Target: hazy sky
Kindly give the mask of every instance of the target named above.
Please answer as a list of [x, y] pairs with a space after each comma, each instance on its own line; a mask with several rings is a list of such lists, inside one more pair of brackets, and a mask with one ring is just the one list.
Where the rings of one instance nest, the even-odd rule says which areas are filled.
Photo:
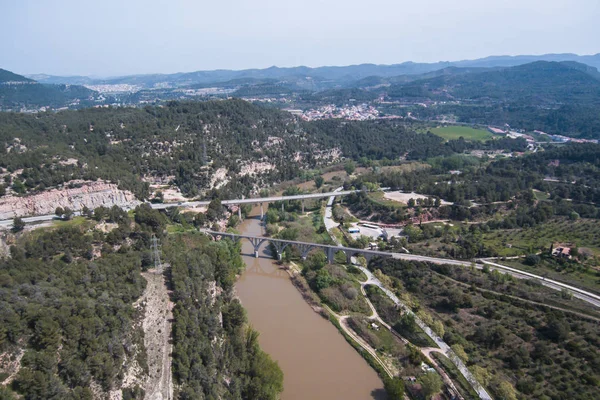
[[388, 64], [406, 61], [428, 62], [477, 58], [492, 55], [536, 54], [566, 52], [593, 54], [600, 51], [600, 0], [309, 0], [95, 0], [0, 0], [0, 67], [19, 73], [46, 73], [58, 75], [112, 75], [159, 72], [166, 73], [213, 69], [234, 69], [305, 65], [312, 66], [370, 63]]

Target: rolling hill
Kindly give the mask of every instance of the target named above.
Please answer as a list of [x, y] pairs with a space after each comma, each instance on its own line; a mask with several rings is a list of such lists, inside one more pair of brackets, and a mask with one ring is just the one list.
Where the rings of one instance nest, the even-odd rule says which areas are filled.
[[480, 72], [443, 74], [433, 78], [417, 80], [409, 83], [392, 85], [388, 91], [388, 97], [393, 98], [426, 98], [438, 100], [462, 100], [500, 102], [525, 103], [531, 105], [585, 104], [587, 105], [600, 104], [600, 81], [597, 69], [575, 62], [556, 62], [538, 61], [532, 63], [503, 69], [487, 70]]
[[42, 84], [33, 80], [0, 68], [0, 110], [7, 109], [15, 109], [37, 107], [49, 107], [56, 108], [79, 105], [92, 105], [98, 93], [79, 85], [59, 84]]
[[43, 74], [32, 75], [28, 76], [42, 83], [83, 84], [128, 84], [137, 85], [143, 88], [151, 88], [160, 83], [176, 87], [210, 83], [220, 83], [238, 79], [268, 79], [297, 81], [303, 79], [310, 78], [319, 81], [322, 88], [329, 88], [341, 85], [345, 86], [356, 81], [373, 76], [387, 78], [397, 77], [403, 75], [418, 75], [441, 70], [449, 67], [466, 68], [479, 68], [510, 67], [540, 61], [572, 61], [586, 64], [593, 67], [600, 68], [600, 53], [595, 55], [557, 54], [509, 56], [492, 56], [475, 60], [443, 61], [432, 63], [425, 63], [407, 62], [389, 65], [365, 64], [342, 66], [325, 66], [313, 68], [304, 66], [292, 67], [272, 67], [261, 69], [197, 71], [191, 72], [181, 72], [170, 74], [157, 74], [135, 75], [98, 79], [79, 76], [69, 77], [52, 76]]

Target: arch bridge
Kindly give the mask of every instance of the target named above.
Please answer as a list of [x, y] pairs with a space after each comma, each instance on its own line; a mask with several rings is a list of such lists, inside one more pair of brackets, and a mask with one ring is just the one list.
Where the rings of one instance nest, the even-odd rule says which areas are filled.
[[348, 264], [352, 256], [361, 255], [368, 261], [375, 257], [393, 257], [392, 253], [374, 250], [353, 248], [333, 245], [311, 243], [279, 239], [261, 236], [255, 236], [224, 232], [220, 232], [208, 230], [202, 230], [206, 234], [212, 236], [215, 240], [219, 238], [228, 238], [236, 242], [246, 238], [253, 246], [255, 258], [259, 257], [259, 249], [266, 243], [272, 244], [275, 250], [277, 259], [281, 261], [284, 249], [288, 246], [292, 246], [298, 249], [303, 260], [306, 259], [311, 251], [315, 249], [322, 250], [327, 257], [328, 263], [332, 265], [336, 253], [340, 251], [345, 253]]

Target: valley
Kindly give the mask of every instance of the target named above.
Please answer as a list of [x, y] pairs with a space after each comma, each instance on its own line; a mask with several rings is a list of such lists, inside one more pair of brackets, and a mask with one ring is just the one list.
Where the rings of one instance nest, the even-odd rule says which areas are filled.
[[566, 56], [558, 60], [498, 58], [463, 63], [230, 71], [107, 79], [38, 77], [39, 83], [3, 70], [0, 79], [0, 190], [0, 397], [11, 399], [301, 399], [305, 398], [384, 399], [593, 399], [599, 386], [600, 250], [597, 235], [600, 217], [600, 149], [595, 108], [600, 102], [598, 71]]

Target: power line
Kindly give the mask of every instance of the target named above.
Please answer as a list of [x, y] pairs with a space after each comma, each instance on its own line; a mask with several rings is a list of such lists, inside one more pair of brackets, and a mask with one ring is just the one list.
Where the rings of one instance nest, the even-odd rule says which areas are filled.
[[158, 238], [154, 235], [153, 235], [151, 240], [152, 244], [153, 257], [154, 261], [154, 267], [156, 272], [158, 273], [162, 273], [162, 263], [160, 257], [160, 245], [158, 242]]

